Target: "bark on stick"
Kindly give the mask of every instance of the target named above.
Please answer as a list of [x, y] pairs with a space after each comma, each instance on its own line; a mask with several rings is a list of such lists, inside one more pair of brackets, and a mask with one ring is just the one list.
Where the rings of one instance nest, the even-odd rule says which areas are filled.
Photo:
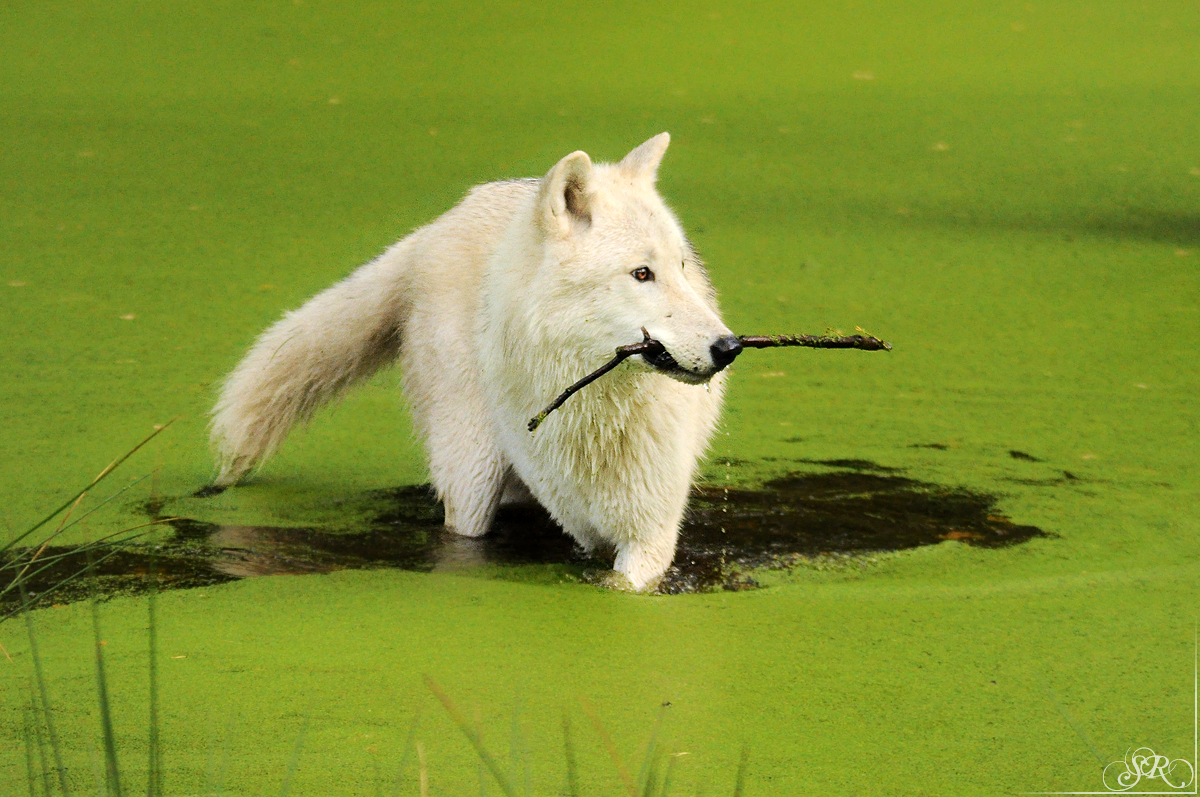
[[[792, 335], [768, 336], [740, 336], [738, 340], [744, 348], [801, 347], [833, 349], [857, 349], [867, 351], [890, 351], [892, 347], [890, 343], [866, 334], [844, 336]], [[644, 340], [639, 343], [618, 347], [613, 358], [602, 366], [579, 380], [567, 388], [549, 405], [528, 422], [528, 430], [533, 433], [547, 416], [565, 403], [572, 395], [612, 370], [629, 357], [641, 354], [653, 355], [663, 353], [666, 349], [659, 341], [655, 340], [643, 329]]]

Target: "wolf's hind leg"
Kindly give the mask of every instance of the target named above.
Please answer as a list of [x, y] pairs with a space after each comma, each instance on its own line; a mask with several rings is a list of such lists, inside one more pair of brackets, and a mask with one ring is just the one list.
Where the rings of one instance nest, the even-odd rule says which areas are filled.
[[431, 435], [428, 441], [432, 481], [444, 506], [446, 528], [460, 535], [479, 538], [489, 530], [496, 513], [504, 487], [508, 466], [499, 450], [482, 435], [472, 435], [471, 430], [460, 427], [456, 429], [447, 429], [440, 435]]

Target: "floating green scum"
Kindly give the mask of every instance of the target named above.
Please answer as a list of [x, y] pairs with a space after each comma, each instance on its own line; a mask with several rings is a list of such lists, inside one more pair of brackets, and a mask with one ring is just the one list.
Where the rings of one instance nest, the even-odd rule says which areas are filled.
[[[1200, 477], [1195, 452], [1200, 420], [1200, 155], [1197, 3], [678, 3], [176, 3], [118, 0], [103, 3], [5, 3], [0, 13], [0, 546], [40, 520], [166, 419], [181, 417], [91, 492], [76, 514], [145, 477], [53, 543], [80, 546], [161, 515], [192, 521], [155, 539], [227, 565], [314, 564], [319, 569], [160, 592], [156, 600], [159, 749], [164, 794], [278, 795], [290, 771], [289, 795], [420, 794], [479, 794], [481, 757], [421, 677], [438, 683], [519, 793], [628, 794], [617, 761], [637, 787], [673, 762], [669, 795], [733, 795], [743, 746], [749, 749], [742, 794], [991, 794], [1104, 791], [1102, 768], [1143, 746], [1171, 760], [1193, 757], [1195, 620], [1200, 597]], [[191, 495], [214, 477], [206, 427], [218, 384], [263, 328], [486, 181], [531, 175], [576, 147], [607, 160], [663, 129], [675, 139], [658, 187], [713, 270], [724, 319], [733, 331], [818, 331], [852, 321], [896, 344], [887, 356], [759, 350], [732, 365], [724, 417], [705, 460], [680, 549], [695, 551], [698, 593], [638, 596], [596, 588], [588, 579], [604, 566], [520, 548], [518, 530], [555, 526], [507, 509], [497, 537], [446, 548], [409, 416], [397, 408], [396, 369], [320, 416], [247, 485], [203, 499]], [[94, 795], [105, 772], [91, 605], [64, 596], [30, 614], [70, 792]], [[151, 770], [148, 598], [118, 595], [98, 604], [113, 734], [126, 793], [143, 793]], [[29, 706], [42, 706], [23, 617], [0, 624], [0, 794], [27, 794], [27, 737], [38, 794], [46, 782]], [[749, 526], [785, 529], [787, 568], [741, 566], [732, 554]], [[402, 547], [411, 569], [344, 564], [366, 542]], [[42, 713], [50, 794], [62, 791]], [[559, 411], [533, 437], [548, 439]]]

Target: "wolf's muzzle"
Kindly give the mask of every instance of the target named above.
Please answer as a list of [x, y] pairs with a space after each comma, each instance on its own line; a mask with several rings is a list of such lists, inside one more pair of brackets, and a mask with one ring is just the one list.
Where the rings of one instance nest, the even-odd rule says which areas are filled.
[[664, 348], [659, 352], [642, 354], [643, 359], [653, 367], [661, 371], [666, 372], [677, 371], [682, 370], [677, 362], [672, 355]]
[[736, 336], [728, 335], [719, 339], [710, 346], [710, 353], [717, 371], [721, 370], [734, 361], [744, 348]]

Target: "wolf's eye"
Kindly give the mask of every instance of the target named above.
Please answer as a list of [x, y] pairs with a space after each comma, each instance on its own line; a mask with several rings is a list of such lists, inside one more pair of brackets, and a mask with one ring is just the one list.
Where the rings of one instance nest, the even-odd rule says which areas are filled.
[[634, 270], [631, 274], [637, 281], [642, 282], [653, 281], [655, 278], [654, 273], [647, 267], [643, 266]]

